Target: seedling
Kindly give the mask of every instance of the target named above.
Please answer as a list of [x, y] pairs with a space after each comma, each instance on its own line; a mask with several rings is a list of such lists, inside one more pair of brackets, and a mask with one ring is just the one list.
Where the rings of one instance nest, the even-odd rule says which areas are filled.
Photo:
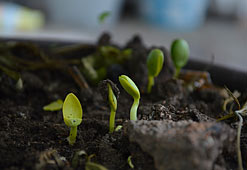
[[69, 127], [70, 127], [70, 134], [68, 138], [67, 139], [70, 145], [72, 145], [75, 143], [77, 134], [77, 127], [82, 121], [82, 108], [80, 102], [76, 96], [72, 93], [69, 93], [66, 97], [64, 101], [63, 108], [63, 116], [65, 124]]
[[86, 160], [85, 166], [85, 170], [107, 170], [107, 168], [100, 164], [93, 162], [91, 162], [91, 159], [96, 155], [94, 154], [89, 155], [83, 150], [79, 151], [77, 151], [74, 155], [72, 159], [72, 166], [74, 169], [78, 169], [78, 168], [82, 163], [82, 159], [81, 161], [82, 156], [85, 156]]
[[187, 42], [183, 39], [177, 39], [175, 40], [174, 40], [171, 46], [171, 57], [175, 67], [175, 71], [174, 78], [178, 78], [178, 77], [180, 73], [181, 68], [185, 66], [187, 63], [189, 56], [189, 46]]
[[117, 87], [111, 80], [107, 79], [102, 81], [98, 84], [98, 89], [102, 96], [104, 101], [107, 101], [107, 105], [109, 102], [110, 110], [111, 110], [109, 124], [109, 132], [112, 133], [114, 132], [115, 126], [115, 118], [117, 107], [117, 99], [119, 95], [119, 91]]
[[125, 75], [121, 75], [120, 77], [119, 75], [119, 79], [120, 83], [127, 93], [133, 97], [134, 101], [131, 108], [130, 113], [130, 120], [137, 120], [137, 111], [139, 103], [140, 95], [140, 94], [139, 90], [135, 84], [129, 77]]
[[111, 12], [107, 11], [104, 12], [103, 12], [99, 15], [98, 19], [100, 23], [105, 23], [103, 22], [107, 19], [106, 18], [110, 16]]
[[130, 155], [127, 160], [127, 162], [131, 169], [134, 169], [134, 166], [131, 159], [133, 157]]
[[108, 99], [111, 111], [110, 115], [109, 128], [109, 132], [112, 133], [114, 132], [115, 124], [115, 116], [117, 108], [117, 100], [115, 95], [114, 94], [111, 86], [110, 83], [107, 83], [108, 89]]
[[162, 51], [158, 49], [155, 49], [151, 51], [148, 56], [147, 60], [148, 76], [148, 82], [147, 93], [150, 93], [153, 85], [154, 85], [154, 77], [157, 77], [162, 69], [164, 61], [164, 56]]

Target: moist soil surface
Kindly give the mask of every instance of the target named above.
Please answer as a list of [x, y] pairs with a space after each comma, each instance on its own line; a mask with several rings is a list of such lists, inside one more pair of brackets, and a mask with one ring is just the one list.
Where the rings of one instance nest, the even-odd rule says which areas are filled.
[[[103, 34], [95, 45], [84, 44], [66, 49], [66, 45], [49, 44], [20, 42], [8, 45], [9, 54], [21, 59], [38, 63], [44, 61], [44, 55], [53, 57], [57, 60], [61, 58], [67, 61], [71, 59], [79, 60], [95, 53], [99, 47], [110, 45], [122, 49], [132, 49], [131, 58], [121, 64], [114, 64], [107, 67], [107, 78], [111, 80], [120, 91], [116, 116], [116, 125], [123, 125], [122, 129], [113, 133], [109, 133], [109, 125], [110, 109], [102, 89], [97, 83], [91, 83], [87, 78], [78, 80], [69, 70], [80, 64], [72, 62], [61, 68], [51, 65], [29, 69], [19, 67], [15, 69], [21, 76], [23, 83], [22, 88], [17, 88], [16, 81], [4, 72], [0, 71], [0, 143], [0, 169], [84, 169], [89, 155], [90, 161], [104, 166], [110, 170], [122, 170], [131, 169], [127, 161], [129, 155], [135, 169], [151, 170], [156, 169], [152, 156], [144, 152], [138, 144], [129, 141], [128, 134], [125, 130], [125, 125], [129, 120], [129, 113], [133, 100], [122, 88], [118, 81], [118, 76], [122, 74], [128, 75], [140, 89], [141, 95], [140, 104], [138, 110], [138, 120], [170, 120], [174, 121], [189, 120], [197, 122], [208, 121], [214, 121], [227, 114], [222, 108], [225, 99], [224, 90], [216, 86], [196, 74], [191, 78], [184, 73], [184, 78], [173, 80], [174, 69], [167, 48], [161, 47], [146, 47], [138, 36], [133, 37], [124, 47], [119, 47], [111, 43], [109, 34]], [[67, 139], [69, 131], [63, 120], [62, 111], [43, 111], [44, 106], [58, 99], [64, 100], [66, 96], [71, 91], [80, 99], [83, 110], [83, 116], [82, 123], [78, 127], [77, 139], [73, 146], [69, 145]], [[164, 68], [156, 79], [151, 94], [146, 94], [147, 79], [146, 58], [150, 50], [156, 48], [160, 48], [164, 53]], [[224, 150], [215, 163], [224, 169], [237, 169], [237, 152], [229, 153]], [[246, 146], [247, 128], [244, 122], [241, 138], [241, 144], [242, 154], [246, 155]], [[237, 130], [237, 117], [222, 122], [227, 124], [233, 129]], [[240, 96], [240, 104], [244, 103], [246, 99], [246, 92]], [[75, 156], [80, 151], [84, 151], [88, 156], [83, 155]], [[0, 51], [1, 55], [6, 54], [6, 49], [2, 49], [3, 43]], [[238, 108], [232, 103], [233, 110]], [[242, 161], [247, 162], [245, 155]]]

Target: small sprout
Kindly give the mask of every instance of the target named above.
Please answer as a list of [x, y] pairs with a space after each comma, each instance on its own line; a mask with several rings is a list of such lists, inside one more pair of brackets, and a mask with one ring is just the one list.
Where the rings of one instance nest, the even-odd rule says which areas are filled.
[[178, 78], [181, 68], [185, 66], [187, 63], [189, 56], [189, 46], [187, 42], [183, 39], [177, 39], [175, 40], [174, 40], [171, 46], [171, 57], [174, 64], [176, 70], [175, 71], [174, 77], [177, 78]]
[[109, 104], [111, 112], [110, 114], [109, 127], [109, 132], [112, 133], [114, 132], [115, 126], [115, 116], [117, 108], [117, 100], [119, 93], [119, 91], [117, 87], [111, 80], [107, 79], [102, 81], [101, 81], [98, 86], [98, 89], [101, 94], [101, 95], [105, 101], [107, 101]]
[[135, 84], [129, 77], [125, 75], [121, 75], [120, 77], [119, 75], [119, 79], [120, 83], [127, 93], [133, 97], [134, 101], [130, 111], [130, 120], [137, 120], [137, 111], [139, 103], [140, 95], [140, 94], [139, 90]]
[[23, 89], [23, 81], [21, 77], [20, 77], [17, 82], [16, 85], [16, 89], [19, 90], [19, 91]]
[[154, 77], [157, 77], [162, 69], [164, 61], [164, 56], [162, 51], [158, 49], [155, 49], [151, 51], [148, 56], [147, 60], [148, 76], [148, 82], [147, 93], [150, 93], [153, 85], [154, 85]]
[[116, 132], [121, 130], [123, 126], [122, 125], [118, 125], [115, 129]]
[[67, 138], [70, 145], [72, 145], [75, 143], [77, 134], [77, 127], [82, 121], [82, 108], [80, 102], [76, 96], [72, 93], [69, 93], [66, 97], [64, 101], [63, 108], [63, 116], [65, 124], [69, 127], [70, 127], [70, 134], [68, 138]]
[[43, 110], [46, 111], [57, 111], [62, 109], [63, 105], [63, 101], [61, 99], [57, 99], [59, 100], [54, 101], [47, 105], [43, 107]]
[[127, 160], [127, 162], [130, 167], [130, 168], [134, 169], [134, 166], [131, 160], [132, 156], [130, 155]]
[[117, 101], [116, 97], [113, 92], [111, 85], [108, 83], [107, 83], [109, 95], [108, 93], [108, 99], [111, 111], [110, 115], [109, 130], [110, 133], [113, 133], [115, 126], [115, 116], [117, 108]]
[[99, 15], [98, 19], [100, 23], [104, 23], [105, 19], [110, 16], [111, 12], [107, 11], [104, 12], [103, 12]]
[[95, 156], [95, 154], [88, 155], [84, 150], [80, 150], [82, 151], [77, 151], [74, 155], [72, 159], [72, 166], [75, 170], [76, 169], [81, 165], [81, 160], [79, 159], [83, 157], [81, 156], [85, 156], [86, 160], [85, 166], [85, 170], [106, 170], [108, 169], [103, 166], [97, 163], [93, 162], [91, 162], [91, 158]]

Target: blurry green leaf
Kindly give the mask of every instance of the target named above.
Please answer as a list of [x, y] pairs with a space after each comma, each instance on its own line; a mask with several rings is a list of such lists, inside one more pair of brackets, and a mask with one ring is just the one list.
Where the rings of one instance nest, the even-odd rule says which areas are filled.
[[100, 51], [101, 55], [105, 56], [106, 57], [115, 57], [120, 54], [120, 50], [119, 49], [112, 46], [102, 46], [101, 48], [100, 46]]
[[110, 16], [111, 13], [108, 11], [104, 11], [106, 12], [103, 12], [99, 15], [98, 19], [100, 23], [104, 23], [105, 19]]
[[131, 169], [132, 168], [133, 170], [134, 166], [135, 165], [133, 165], [131, 160], [132, 156], [129, 156], [127, 160], [128, 163]]
[[122, 125], [118, 125], [115, 129], [116, 132], [122, 129], [123, 126]]
[[107, 170], [107, 168], [99, 164], [92, 162], [86, 162], [85, 169], [86, 170]]
[[57, 100], [43, 107], [43, 110], [48, 111], [57, 111], [62, 109], [63, 105], [63, 101], [60, 99]]
[[159, 49], [155, 49], [151, 51], [148, 56], [147, 61], [148, 74], [153, 77], [154, 77], [158, 76], [163, 67], [164, 60], [164, 56], [162, 51]]

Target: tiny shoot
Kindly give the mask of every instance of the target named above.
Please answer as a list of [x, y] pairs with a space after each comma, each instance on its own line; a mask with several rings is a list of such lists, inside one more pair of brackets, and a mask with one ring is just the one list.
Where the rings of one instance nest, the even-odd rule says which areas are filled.
[[104, 22], [106, 19], [107, 18], [111, 15], [111, 12], [107, 11], [105, 11], [101, 13], [98, 18], [99, 22], [100, 23], [104, 23]]
[[109, 132], [112, 133], [114, 132], [115, 124], [115, 118], [117, 107], [117, 100], [115, 95], [114, 94], [111, 86], [110, 83], [107, 83], [108, 89], [108, 99], [111, 111], [110, 115], [109, 128]]
[[131, 169], [134, 169], [134, 166], [131, 159], [133, 157], [130, 155], [127, 160], [127, 162]]
[[181, 68], [185, 66], [186, 65], [188, 61], [189, 55], [190, 52], [188, 43], [183, 39], [177, 39], [173, 41], [171, 47], [171, 57], [175, 67], [175, 71], [174, 78], [178, 78], [178, 77], [180, 73]]
[[63, 116], [65, 124], [69, 127], [70, 127], [70, 134], [68, 138], [67, 139], [70, 145], [72, 145], [75, 143], [77, 134], [77, 127], [82, 121], [82, 108], [80, 102], [76, 96], [72, 93], [69, 93], [66, 97], [64, 101], [63, 108]]
[[151, 51], [148, 56], [147, 60], [148, 76], [148, 80], [147, 93], [150, 93], [153, 85], [154, 85], [154, 77], [157, 77], [162, 69], [164, 61], [164, 57], [163, 52], [159, 49], [155, 49]]
[[125, 75], [121, 75], [120, 77], [119, 75], [119, 81], [120, 83], [127, 93], [133, 97], [134, 101], [131, 108], [130, 113], [130, 120], [137, 120], [137, 111], [139, 104], [140, 97], [140, 93], [138, 88], [135, 84], [129, 77]]

